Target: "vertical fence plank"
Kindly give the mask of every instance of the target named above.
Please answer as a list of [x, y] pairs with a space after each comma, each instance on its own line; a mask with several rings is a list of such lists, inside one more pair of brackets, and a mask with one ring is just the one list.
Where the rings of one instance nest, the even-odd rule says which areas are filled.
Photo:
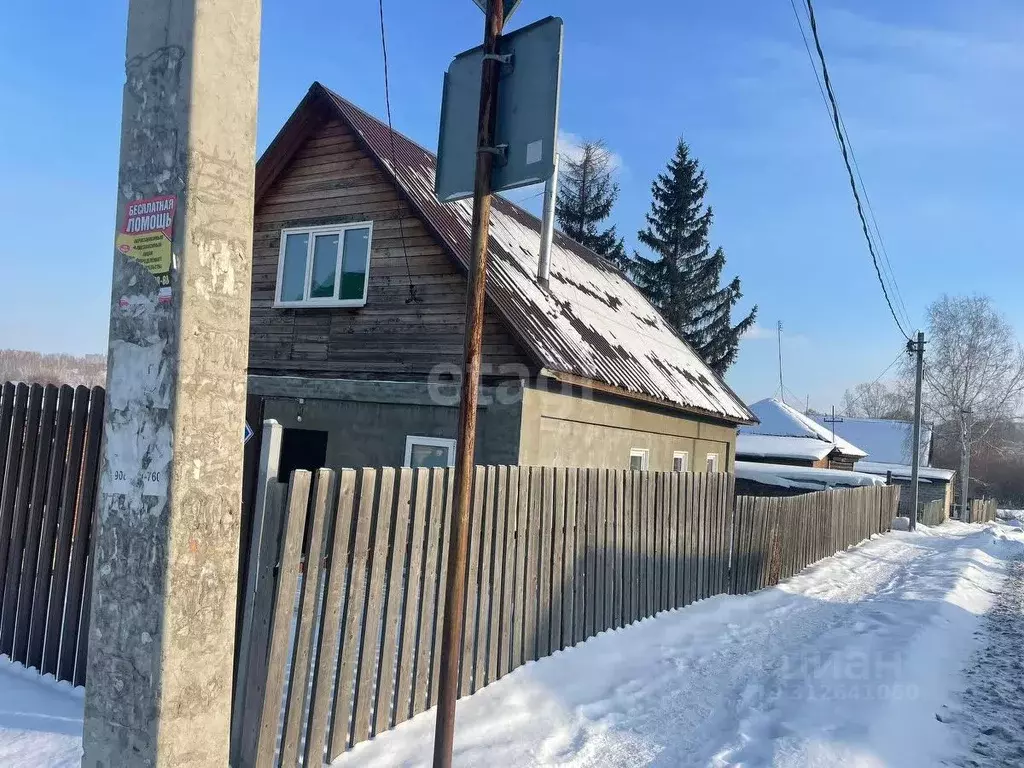
[[669, 608], [675, 608], [679, 606], [677, 589], [679, 560], [678, 497], [680, 473], [676, 472], [671, 472], [668, 477], [668, 509], [667, 522], [668, 538], [667, 561], [667, 604]]
[[412, 473], [411, 488], [408, 559], [407, 566], [407, 583], [404, 594], [404, 611], [402, 621], [402, 632], [397, 667], [398, 677], [393, 712], [395, 726], [409, 718], [414, 697], [413, 692], [418, 657], [417, 638], [421, 623], [427, 620], [427, 608], [422, 599], [422, 580], [423, 566], [426, 554], [427, 503], [429, 495], [429, 469], [419, 468]]
[[327, 469], [320, 469], [314, 474], [310, 513], [303, 509], [303, 517], [312, 514], [311, 521], [303, 520], [303, 527], [308, 529], [308, 540], [297, 615], [294, 620], [296, 627], [296, 637], [292, 656], [285, 708], [280, 760], [283, 766], [297, 765], [310, 682], [313, 675], [313, 651], [318, 620], [321, 569], [326, 543], [328, 509], [333, 506], [334, 472]]
[[412, 508], [413, 470], [409, 468], [398, 469], [398, 487], [395, 500], [391, 543], [385, 579], [386, 588], [381, 647], [376, 686], [376, 701], [373, 715], [372, 734], [376, 735], [391, 727], [393, 704], [396, 709], [401, 705], [395, 701], [396, 667], [403, 624], [402, 617], [402, 601], [406, 596], [406, 577], [411, 567], [407, 559], [409, 527]]
[[0, 390], [0, 499], [2, 495], [7, 481], [7, 476], [5, 470], [7, 462], [7, 452], [10, 442], [10, 434], [12, 426], [13, 410], [16, 388], [15, 384], [11, 382], [5, 382]]
[[352, 741], [351, 721], [354, 710], [354, 696], [360, 659], [364, 651], [364, 637], [362, 632], [366, 610], [368, 569], [371, 550], [370, 534], [375, 522], [374, 515], [377, 480], [377, 470], [366, 467], [360, 471], [358, 480], [359, 494], [353, 537], [353, 544], [347, 590], [346, 603], [339, 668], [336, 687], [330, 738], [330, 756], [342, 754]]
[[576, 516], [576, 495], [579, 470], [573, 468], [565, 469], [564, 481], [565, 485], [565, 522], [564, 527], [565, 533], [562, 592], [562, 624], [563, 630], [562, 647], [572, 647], [575, 643], [574, 604], [577, 567]]
[[16, 627], [11, 659], [25, 664], [27, 658], [29, 635], [29, 626], [35, 577], [39, 563], [38, 557], [44, 512], [44, 502], [56, 414], [58, 389], [52, 385], [46, 385], [42, 401], [39, 435], [32, 475], [32, 487], [29, 504], [30, 512], [25, 536], [24, 559], [20, 575], [20, 588], [14, 610]]
[[587, 571], [589, 567], [589, 523], [590, 509], [588, 501], [590, 497], [588, 483], [590, 470], [578, 468], [575, 472], [577, 483], [576, 496], [575, 567], [573, 607], [573, 644], [580, 642], [587, 638], [586, 627], [586, 600], [588, 584]]
[[599, 470], [589, 468], [585, 471], [587, 476], [586, 517], [586, 567], [585, 571], [586, 589], [584, 600], [585, 619], [586, 623], [584, 637], [588, 638], [594, 635], [596, 631], [596, 585], [597, 563], [598, 501]]
[[589, 634], [593, 636], [602, 631], [606, 626], [605, 609], [606, 566], [605, 568], [607, 517], [607, 499], [608, 469], [598, 469], [596, 473], [596, 519], [594, 552], [593, 599], [591, 606], [594, 624]]
[[443, 628], [443, 619], [445, 607], [445, 581], [447, 577], [450, 548], [449, 533], [451, 526], [451, 519], [454, 512], [454, 469], [445, 469], [447, 475], [444, 508], [444, 522], [442, 530], [442, 540], [441, 559], [438, 592], [438, 605], [435, 624], [435, 632], [433, 646], [433, 656], [431, 664], [431, 705], [436, 704], [439, 693], [439, 683], [441, 648], [441, 639]]
[[459, 673], [459, 696], [469, 695], [472, 691], [472, 679], [474, 671], [477, 615], [478, 599], [480, 591], [479, 582], [479, 560], [481, 548], [481, 529], [485, 499], [486, 473], [485, 467], [477, 466], [474, 470], [472, 490], [472, 504], [470, 512], [465, 593], [465, 608], [463, 622], [462, 652], [460, 656]]
[[[74, 671], [79, 655], [79, 639], [87, 649], [87, 626], [81, 623], [82, 612], [91, 596], [83, 593], [87, 555], [90, 550], [95, 509], [105, 396], [103, 388], [97, 387], [92, 390], [83, 449], [84, 455], [76, 507], [71, 556], [69, 567], [66, 606], [60, 655], [59, 674], [60, 679], [72, 681], [77, 677], [84, 683], [84, 668], [79, 674]], [[85, 636], [80, 638], [83, 629]]]
[[622, 516], [623, 578], [622, 582], [623, 588], [623, 625], [629, 625], [637, 619], [635, 608], [635, 585], [636, 565], [635, 526], [634, 478], [632, 470], [627, 469], [622, 472]]
[[603, 592], [602, 620], [599, 631], [608, 629], [614, 626], [613, 614], [614, 610], [615, 583], [615, 510], [616, 500], [615, 480], [618, 473], [614, 470], [607, 469], [603, 471], [604, 479], [604, 534], [601, 548], [602, 552], [603, 566], [601, 577], [604, 585]]
[[375, 688], [378, 666], [381, 662], [381, 624], [385, 603], [391, 533], [395, 512], [395, 468], [385, 467], [380, 470], [379, 496], [374, 518], [371, 547], [372, 554], [361, 652], [355, 694], [352, 744], [356, 744], [372, 736], [371, 727], [372, 711], [375, 705]]
[[515, 623], [514, 609], [516, 590], [521, 586], [516, 569], [516, 556], [518, 547], [517, 518], [519, 502], [519, 467], [507, 467], [507, 488], [504, 511], [499, 513], [504, 514], [505, 540], [503, 552], [504, 557], [499, 638], [499, 656], [496, 677], [500, 678], [507, 674], [512, 667], [513, 636]]
[[318, 636], [316, 653], [317, 665], [312, 681], [311, 700], [303, 764], [309, 766], [331, 761], [337, 755], [325, 754], [332, 700], [339, 663], [339, 643], [345, 617], [345, 587], [350, 569], [349, 561], [350, 545], [355, 506], [357, 472], [351, 469], [341, 471], [333, 508], [329, 507], [325, 534], [330, 544], [324, 566], [323, 606], [320, 632]]
[[486, 675], [485, 682], [489, 684], [499, 678], [499, 664], [501, 649], [503, 599], [504, 591], [504, 567], [506, 550], [508, 546], [508, 526], [507, 522], [508, 504], [507, 494], [508, 482], [508, 466], [499, 466], [496, 470], [496, 489], [493, 534], [493, 545], [491, 552], [490, 585], [488, 589], [490, 596], [490, 612]]
[[625, 482], [626, 470], [614, 470], [613, 475], [613, 482], [615, 502], [614, 529], [614, 554], [613, 573], [614, 591], [613, 612], [611, 626], [618, 628], [625, 625], [624, 616], [624, 594], [626, 587], [625, 554], [626, 550], [625, 535], [626, 486]]
[[565, 499], [566, 469], [557, 467], [554, 471], [551, 553], [551, 588], [550, 607], [548, 613], [550, 617], [549, 653], [563, 649], [567, 644], [563, 642], [562, 628], [565, 617], [563, 610], [563, 599], [564, 575], [563, 571], [565, 532]]
[[440, 565], [441, 539], [447, 536], [444, 514], [444, 504], [447, 473], [446, 467], [418, 471], [417, 486], [423, 481], [422, 493], [429, 496], [425, 538], [426, 546], [423, 568], [423, 590], [420, 606], [421, 614], [416, 644], [415, 679], [410, 715], [414, 716], [428, 708], [430, 691], [434, 636], [435, 628], [442, 623], [438, 597], [438, 590], [443, 572]]
[[272, 616], [265, 691], [257, 742], [255, 765], [259, 768], [268, 768], [274, 764], [280, 717], [280, 705], [285, 693], [287, 664], [293, 641], [292, 615], [299, 581], [304, 532], [311, 480], [310, 472], [296, 469], [292, 474], [289, 486], [285, 523], [278, 570], [276, 597]]
[[491, 581], [491, 565], [493, 557], [493, 537], [494, 511], [496, 499], [496, 466], [488, 466], [484, 471], [484, 494], [478, 536], [480, 553], [479, 560], [476, 633], [474, 671], [471, 692], [475, 692], [486, 684], [486, 675], [488, 663], [490, 604], [492, 596]]
[[656, 472], [652, 474], [653, 486], [653, 507], [652, 546], [652, 598], [651, 615], [656, 615], [662, 608], [662, 581], [664, 560], [663, 555], [663, 541], [665, 504], [664, 493], [664, 483], [665, 473]]
[[49, 599], [42, 668], [43, 673], [57, 674], [61, 636], [61, 629], [64, 612], [76, 503], [79, 491], [80, 472], [87, 420], [89, 389], [80, 385], [75, 391], [72, 415], [71, 434], [63, 480], [58, 519], [56, 549]]
[[735, 476], [727, 473], [724, 477], [724, 490], [725, 498], [724, 502], [725, 528], [723, 543], [727, 558], [726, 571], [724, 577], [723, 588], [726, 593], [731, 593], [734, 580], [733, 574], [736, 567], [735, 542], [735, 527], [736, 521], [735, 498]]
[[21, 454], [17, 470], [13, 507], [7, 529], [7, 541], [0, 542], [0, 550], [7, 549], [7, 563], [6, 574], [0, 569], [0, 653], [10, 655], [14, 644], [15, 611], [19, 586], [21, 579], [26, 530], [28, 523], [33, 468], [36, 462], [36, 451], [42, 403], [42, 386], [34, 383], [29, 389], [23, 435], [14, 434], [12, 442], [19, 441]]
[[4, 478], [2, 493], [0, 497], [0, 605], [2, 605], [7, 569], [8, 555], [14, 556], [10, 551], [10, 547], [17, 507], [16, 500], [23, 483], [19, 482], [21, 474], [23, 449], [26, 421], [29, 417], [29, 387], [25, 384], [18, 384], [15, 391], [13, 411], [6, 464], [0, 470]]
[[510, 669], [515, 669], [526, 661], [524, 649], [526, 626], [526, 616], [527, 551], [529, 543], [528, 523], [530, 500], [530, 467], [520, 467], [518, 471], [519, 486], [518, 491], [518, 501], [516, 513], [516, 559], [514, 585], [513, 623], [511, 643], [512, 652]]
[[552, 552], [552, 534], [554, 482], [554, 471], [552, 467], [543, 467], [541, 471], [542, 483], [542, 490], [539, 522], [538, 601], [537, 642], [537, 658], [543, 658], [551, 653], [550, 638], [552, 619], [551, 560]]
[[709, 487], [708, 502], [709, 513], [712, 517], [712, 523], [709, 529], [711, 536], [710, 558], [711, 564], [711, 570], [709, 586], [709, 596], [720, 594], [721, 590], [721, 581], [724, 570], [724, 553], [721, 545], [722, 533], [724, 527], [723, 498], [721, 480], [723, 475], [717, 472], [708, 474]]
[[526, 571], [524, 649], [525, 661], [538, 660], [539, 600], [540, 541], [541, 537], [543, 472], [541, 467], [529, 467], [530, 487], [528, 510], [528, 538]]
[[695, 504], [697, 581], [695, 591], [695, 600], [700, 600], [707, 597], [708, 568], [708, 528], [709, 516], [707, 510], [707, 473], [695, 473]]

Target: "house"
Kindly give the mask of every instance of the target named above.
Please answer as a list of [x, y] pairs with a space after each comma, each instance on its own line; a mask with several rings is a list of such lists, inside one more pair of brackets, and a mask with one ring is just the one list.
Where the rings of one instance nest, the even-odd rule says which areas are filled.
[[[889, 482], [905, 487], [900, 496], [900, 515], [908, 516], [913, 497], [909, 489], [912, 474], [913, 440], [913, 424], [909, 421], [844, 417], [827, 425], [844, 438], [855, 443], [867, 452], [866, 458], [857, 464], [858, 471], [885, 477]], [[953, 481], [955, 474], [953, 470], [931, 467], [931, 460], [933, 440], [931, 425], [923, 424], [918, 448], [920, 461], [918, 493], [919, 505], [942, 499], [945, 517], [949, 516], [953, 501], [954, 489]], [[824, 428], [821, 417], [817, 417]]]
[[[471, 224], [471, 201], [440, 204], [434, 194], [435, 156], [321, 85], [315, 82], [257, 164], [249, 371], [249, 397], [258, 399], [262, 416], [283, 424], [282, 473], [299, 466], [433, 466], [454, 464]], [[540, 221], [498, 195], [492, 207], [476, 463], [729, 471], [735, 459], [736, 426], [756, 421], [746, 406], [666, 322], [623, 274], [594, 253], [556, 232], [551, 252], [549, 286], [537, 282]]]
[[737, 442], [737, 458], [743, 461], [844, 470], [853, 470], [857, 461], [865, 456], [866, 452], [798, 410], [778, 399], [772, 398], [759, 401], [749, 406], [760, 423], [740, 426]]

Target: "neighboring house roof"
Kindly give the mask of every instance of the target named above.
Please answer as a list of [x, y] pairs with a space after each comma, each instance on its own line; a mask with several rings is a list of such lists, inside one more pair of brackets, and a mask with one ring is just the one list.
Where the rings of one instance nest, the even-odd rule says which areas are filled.
[[[842, 417], [842, 421], [835, 424], [836, 434], [853, 443], [867, 452], [867, 458], [874, 462], [910, 465], [912, 460], [913, 424], [909, 422], [896, 420]], [[923, 465], [929, 463], [932, 429], [930, 425], [922, 424], [919, 458]], [[824, 416], [814, 416], [815, 421], [830, 430], [833, 425], [824, 421]]]
[[[487, 295], [513, 333], [545, 373], [590, 380], [636, 396], [741, 424], [756, 420], [736, 394], [707, 365], [617, 268], [582, 246], [556, 231], [550, 255], [550, 290], [540, 287], [536, 278], [540, 241], [540, 220], [498, 195], [494, 197], [491, 211]], [[434, 194], [435, 156], [316, 82], [257, 165], [257, 201], [308, 135], [318, 126], [313, 110], [324, 107], [352, 127], [366, 148], [465, 271], [470, 261], [472, 206], [469, 200], [440, 204]]]
[[[859, 458], [868, 455], [861, 448], [844, 439], [836, 432], [834, 440], [832, 431], [789, 405], [775, 398], [767, 398], [759, 401], [748, 407], [757, 417], [760, 423], [756, 425], [744, 426], [740, 428], [740, 434], [753, 434], [816, 439], [828, 443], [844, 455]], [[786, 454], [774, 454], [782, 456]]]
[[799, 460], [817, 461], [825, 457], [834, 450], [834, 446], [817, 438], [748, 434], [742, 431], [737, 435], [736, 452], [737, 456], [744, 457], [771, 458], [783, 458]]
[[883, 479], [874, 475], [860, 472], [809, 467], [798, 467], [742, 461], [737, 460], [734, 471], [736, 478], [784, 488], [798, 488], [812, 490], [822, 490], [835, 487], [842, 488], [881, 485], [886, 484]]
[[[910, 480], [912, 476], [912, 469], [910, 465], [869, 461], [859, 461], [856, 468], [860, 471], [885, 477], [890, 471], [895, 479]], [[934, 481], [949, 482], [955, 474], [954, 470], [922, 466], [919, 469], [919, 479], [928, 482]]]

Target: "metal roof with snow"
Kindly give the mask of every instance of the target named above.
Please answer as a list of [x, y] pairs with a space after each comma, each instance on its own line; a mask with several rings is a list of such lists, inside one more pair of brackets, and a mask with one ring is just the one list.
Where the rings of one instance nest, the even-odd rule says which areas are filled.
[[[545, 290], [537, 281], [541, 221], [499, 195], [494, 197], [491, 211], [487, 295], [514, 334], [545, 374], [590, 380], [632, 395], [742, 424], [756, 420], [741, 400], [672, 328], [621, 271], [586, 248], [556, 231], [550, 255], [550, 288]], [[353, 129], [368, 152], [391, 179], [465, 272], [470, 262], [472, 201], [440, 203], [433, 194], [436, 156], [316, 82], [258, 163], [256, 186], [258, 201], [304, 140], [326, 115], [339, 118]]]
[[793, 437], [770, 435], [750, 434], [741, 432], [737, 435], [736, 451], [737, 457], [762, 458], [780, 458], [813, 461], [817, 461], [824, 458], [834, 450], [835, 446], [816, 437]]
[[842, 454], [857, 458], [867, 456], [866, 452], [841, 437], [837, 431], [833, 436], [832, 428], [823, 425], [780, 400], [768, 397], [753, 404], [749, 408], [757, 417], [760, 423], [756, 425], [742, 426], [739, 434], [754, 434], [768, 436], [790, 437], [816, 439], [832, 446]]
[[881, 478], [871, 474], [853, 471], [748, 462], [737, 460], [734, 469], [736, 478], [784, 488], [797, 488], [809, 490], [825, 490], [831, 488], [847, 488], [884, 485], [885, 481]]
[[[873, 462], [906, 465], [910, 465], [912, 461], [913, 423], [897, 420], [843, 417], [843, 420], [834, 424], [836, 433], [866, 451], [868, 459]], [[929, 464], [932, 429], [929, 424], [922, 424], [919, 458], [923, 465]], [[828, 430], [834, 425], [824, 422], [824, 416], [813, 416], [814, 420]]]

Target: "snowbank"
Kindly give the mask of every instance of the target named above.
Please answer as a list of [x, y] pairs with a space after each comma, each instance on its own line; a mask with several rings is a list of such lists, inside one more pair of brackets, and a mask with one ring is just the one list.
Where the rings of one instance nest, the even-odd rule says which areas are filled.
[[6, 656], [0, 656], [0, 766], [17, 766], [21, 768], [47, 768], [78, 767], [81, 763], [82, 715], [84, 688], [73, 689], [69, 684], [55, 681], [51, 675], [40, 676], [36, 671], [11, 662]]

